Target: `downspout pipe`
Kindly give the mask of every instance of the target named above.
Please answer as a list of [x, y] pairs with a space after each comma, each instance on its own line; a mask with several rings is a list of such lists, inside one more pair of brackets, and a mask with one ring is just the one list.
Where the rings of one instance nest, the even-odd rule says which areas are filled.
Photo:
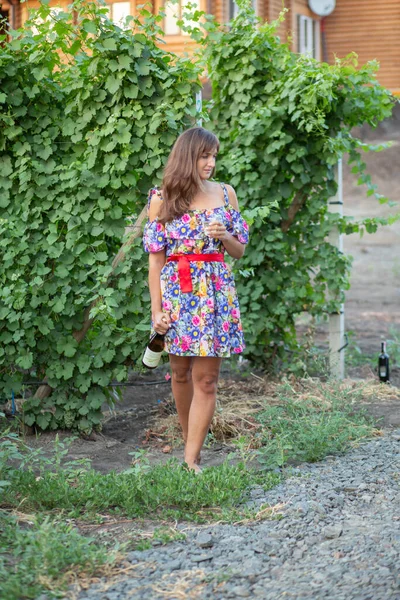
[[322, 61], [327, 63], [328, 61], [328, 53], [326, 37], [325, 23], [326, 17], [322, 17], [320, 21], [321, 42], [322, 48]]
[[16, 5], [18, 4], [18, 0], [10, 0], [10, 17], [9, 21], [10, 27], [11, 29], [16, 30], [18, 27], [16, 20]]

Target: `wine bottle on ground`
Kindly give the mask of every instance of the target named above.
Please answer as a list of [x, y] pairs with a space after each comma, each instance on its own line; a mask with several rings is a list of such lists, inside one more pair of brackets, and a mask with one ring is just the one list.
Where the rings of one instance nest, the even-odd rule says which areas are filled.
[[378, 360], [378, 371], [379, 381], [389, 383], [389, 356], [386, 352], [386, 342], [381, 342], [381, 353]]
[[142, 364], [149, 369], [153, 369], [157, 367], [160, 361], [162, 353], [164, 349], [164, 342], [165, 336], [157, 333], [154, 333], [150, 338], [142, 359]]

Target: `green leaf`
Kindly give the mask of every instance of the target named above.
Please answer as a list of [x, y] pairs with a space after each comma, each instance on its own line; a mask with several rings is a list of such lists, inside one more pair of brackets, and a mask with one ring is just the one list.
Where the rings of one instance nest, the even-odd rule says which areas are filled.
[[71, 343], [72, 344], [69, 344], [65, 345], [63, 349], [65, 356], [69, 357], [73, 357], [76, 353], [77, 351], [77, 347]]
[[106, 89], [112, 94], [114, 94], [118, 90], [121, 83], [121, 82], [117, 77], [113, 75], [109, 75], [106, 80], [105, 85]]
[[117, 50], [117, 46], [116, 41], [112, 38], [107, 38], [102, 40], [103, 47], [109, 50]]
[[61, 313], [63, 310], [65, 306], [65, 299], [61, 297], [56, 301], [52, 307], [52, 310], [56, 313]]
[[87, 33], [96, 34], [97, 32], [97, 28], [94, 22], [90, 20], [86, 19], [85, 18], [82, 22], [82, 27]]
[[4, 156], [4, 154], [1, 158], [0, 163], [0, 175], [3, 177], [7, 177], [12, 174], [13, 170], [13, 168], [10, 156]]
[[78, 357], [77, 366], [78, 366], [80, 373], [84, 374], [88, 372], [90, 368], [92, 363], [92, 359], [90, 356], [82, 355]]
[[104, 227], [99, 225], [94, 227], [91, 230], [91, 234], [95, 237], [96, 237], [104, 233]]
[[150, 63], [147, 59], [139, 58], [135, 63], [135, 68], [136, 72], [140, 75], [145, 76], [149, 75], [150, 71]]
[[32, 367], [33, 361], [33, 353], [31, 352], [27, 352], [27, 353], [20, 355], [16, 360], [16, 364], [23, 369], [28, 369]]
[[128, 55], [127, 55], [122, 54], [118, 56], [118, 61], [122, 68], [123, 67], [125, 69], [129, 69], [131, 65], [132, 61], [132, 58]]
[[36, 416], [36, 422], [39, 427], [43, 430], [46, 430], [50, 424], [52, 418], [52, 414], [50, 412], [46, 412]]

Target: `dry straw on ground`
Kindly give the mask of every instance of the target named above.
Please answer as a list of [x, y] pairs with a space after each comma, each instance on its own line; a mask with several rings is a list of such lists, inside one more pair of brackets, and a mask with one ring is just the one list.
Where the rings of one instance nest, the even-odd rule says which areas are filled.
[[[248, 449], [259, 447], [259, 434], [261, 427], [256, 418], [257, 414], [269, 406], [284, 405], [286, 399], [311, 406], [315, 410], [330, 410], [335, 402], [342, 401], [355, 407], [372, 402], [394, 400], [400, 399], [400, 389], [380, 383], [375, 379], [364, 380], [322, 381], [316, 378], [300, 378], [290, 377], [280, 381], [272, 380], [252, 374], [248, 379], [242, 380], [221, 379], [218, 386], [217, 407], [210, 429], [215, 441], [226, 443], [245, 437], [247, 441]], [[153, 428], [148, 430], [146, 438], [147, 442], [153, 442], [175, 446], [182, 445], [181, 430], [175, 410], [172, 394], [160, 407], [160, 414], [155, 423]]]
[[179, 573], [168, 573], [163, 575], [157, 584], [151, 585], [152, 589], [156, 595], [155, 598], [159, 598], [165, 600], [184, 600], [200, 598], [203, 594], [205, 585], [206, 574], [201, 569], [193, 569], [189, 571], [181, 571]]

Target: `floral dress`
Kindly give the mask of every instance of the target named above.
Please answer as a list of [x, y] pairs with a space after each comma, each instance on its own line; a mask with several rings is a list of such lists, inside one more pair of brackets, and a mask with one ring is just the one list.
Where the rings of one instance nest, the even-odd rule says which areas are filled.
[[[223, 262], [200, 262], [189, 262], [192, 285], [192, 292], [182, 292], [179, 279], [177, 262], [166, 262], [161, 271], [160, 277], [162, 300], [162, 309], [170, 314], [171, 325], [165, 337], [165, 350], [171, 354], [181, 356], [228, 357], [233, 353], [241, 353], [245, 347], [238, 300], [233, 276], [230, 265]], [[144, 229], [143, 244], [146, 252], [158, 252], [165, 249], [166, 257], [178, 254], [193, 254], [224, 253], [224, 247], [221, 241], [207, 236], [204, 231], [205, 225], [214, 220], [222, 222], [228, 231], [242, 243], [247, 245], [249, 237], [247, 224], [238, 211], [230, 205], [226, 187], [222, 184], [224, 196], [224, 205], [213, 209], [191, 209], [181, 217], [162, 225], [157, 219], [147, 222]], [[153, 193], [158, 190], [152, 189], [149, 195], [149, 204]]]

